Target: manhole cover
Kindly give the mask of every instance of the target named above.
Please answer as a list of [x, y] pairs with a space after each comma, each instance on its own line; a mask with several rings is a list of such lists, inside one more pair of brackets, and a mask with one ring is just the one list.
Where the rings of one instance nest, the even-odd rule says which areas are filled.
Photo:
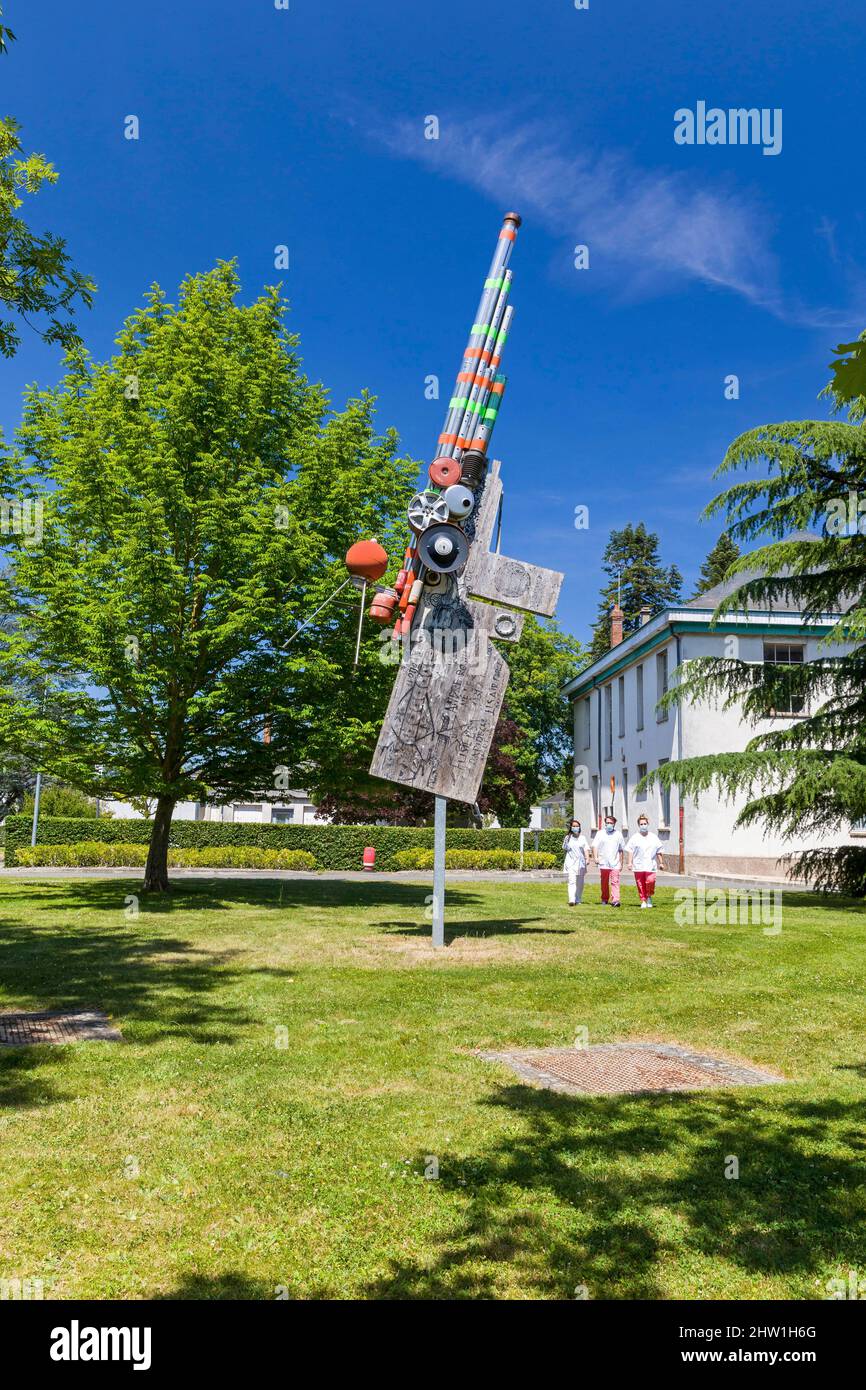
[[585, 1047], [501, 1052], [483, 1052], [476, 1054], [486, 1060], [500, 1062], [508, 1066], [523, 1079], [547, 1088], [573, 1094], [611, 1094], [686, 1091], [742, 1085], [782, 1083], [786, 1078], [754, 1068], [735, 1064], [713, 1056], [698, 1054], [672, 1044], [654, 1043], [615, 1043]]
[[122, 1041], [122, 1034], [110, 1025], [106, 1014], [95, 1011], [78, 1010], [66, 1012], [14, 1013], [0, 1013], [0, 1046], [17, 1046], [39, 1044], [65, 1044], [91, 1040], [117, 1042]]

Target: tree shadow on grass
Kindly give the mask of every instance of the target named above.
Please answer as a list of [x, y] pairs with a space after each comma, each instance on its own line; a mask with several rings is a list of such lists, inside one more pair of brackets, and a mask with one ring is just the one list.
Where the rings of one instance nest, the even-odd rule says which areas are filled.
[[[503, 935], [540, 935], [571, 936], [575, 929], [567, 927], [537, 927], [529, 924], [545, 920], [537, 917], [486, 920], [482, 917], [458, 921], [446, 917], [445, 930], [445, 941], [447, 945], [457, 938], [470, 938], [483, 939]], [[387, 921], [376, 923], [376, 928], [385, 934], [429, 939], [431, 932], [431, 922], [410, 920], [406, 921]]]
[[[423, 907], [428, 890], [427, 885], [375, 880], [306, 879], [302, 880], [179, 880], [172, 893], [163, 895], [140, 895], [141, 885], [137, 880], [119, 878], [98, 880], [4, 880], [1, 901], [11, 912], [17, 889], [29, 912], [56, 912], [60, 910], [89, 910], [122, 913], [127, 895], [137, 896], [140, 918], [169, 916], [179, 913], [206, 911], [230, 911], [242, 905], [266, 909], [315, 908]], [[475, 891], [456, 887], [448, 890], [448, 903], [467, 908], [484, 901]]]
[[184, 1275], [170, 1292], [151, 1295], [156, 1301], [184, 1300], [201, 1301], [274, 1301], [277, 1296], [275, 1283], [251, 1277], [240, 1272], [231, 1270], [217, 1276], [194, 1274]]
[[40, 1045], [21, 1047], [0, 1046], [0, 1109], [31, 1108], [68, 1099], [68, 1095], [59, 1093], [44, 1072], [53, 1065], [61, 1064], [67, 1048]]
[[[662, 1266], [670, 1258], [730, 1267], [727, 1278], [784, 1275], [813, 1280], [829, 1268], [862, 1266], [866, 1257], [866, 1160], [854, 1148], [866, 1117], [866, 1102], [786, 1100], [754, 1092], [580, 1098], [513, 1084], [501, 1087], [483, 1103], [506, 1111], [506, 1133], [476, 1154], [439, 1153], [439, 1179], [429, 1189], [458, 1194], [464, 1209], [457, 1223], [440, 1240], [433, 1260], [393, 1260], [391, 1273], [368, 1286], [369, 1298], [501, 1298], [506, 1263], [513, 1283], [526, 1294], [550, 1298], [575, 1298], [583, 1286], [592, 1298], [650, 1299], [665, 1296]], [[704, 1292], [697, 1276], [694, 1287], [679, 1297], [724, 1297], [719, 1287]], [[725, 1177], [732, 1155], [739, 1161], [739, 1178]], [[812, 1296], [825, 1297], [822, 1283]]]
[[253, 1015], [226, 1002], [225, 989], [241, 979], [248, 980], [252, 974], [297, 978], [297, 971], [249, 966], [242, 952], [213, 952], [177, 936], [139, 935], [130, 923], [110, 930], [87, 926], [72, 930], [61, 927], [18, 925], [0, 921], [0, 974], [7, 1000], [3, 1007], [26, 1011], [92, 1009], [105, 1011], [122, 1030], [131, 1020], [148, 1026], [136, 1042], [154, 1043], [176, 1036], [200, 1045], [235, 1042], [238, 1032], [256, 1021]]
[[252, 1277], [238, 1271], [230, 1270], [218, 1275], [190, 1274], [183, 1276], [171, 1291], [153, 1296], [158, 1301], [182, 1300], [187, 1301], [293, 1301], [301, 1298], [305, 1301], [333, 1298], [333, 1294], [323, 1287], [311, 1290], [305, 1286], [302, 1293], [293, 1291], [293, 1285]]

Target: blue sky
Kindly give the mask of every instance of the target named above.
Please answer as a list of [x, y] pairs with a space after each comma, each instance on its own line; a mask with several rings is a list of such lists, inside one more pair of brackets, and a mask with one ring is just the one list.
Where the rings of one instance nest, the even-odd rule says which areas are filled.
[[[0, 64], [1, 108], [22, 122], [25, 147], [43, 152], [60, 170], [60, 183], [33, 202], [32, 224], [65, 235], [77, 266], [97, 278], [99, 297], [82, 324], [91, 351], [106, 355], [119, 324], [154, 280], [173, 290], [184, 275], [237, 256], [246, 296], [282, 278], [309, 375], [326, 383], [337, 406], [366, 386], [379, 397], [379, 424], [396, 426], [407, 452], [430, 459], [503, 212], [513, 206], [525, 219], [513, 257], [515, 320], [503, 367], [510, 379], [494, 442], [506, 488], [504, 550], [566, 571], [560, 621], [581, 637], [596, 613], [602, 551], [611, 527], [642, 520], [661, 535], [663, 560], [679, 564], [690, 588], [718, 527], [697, 524], [700, 510], [716, 489], [710, 475], [736, 433], [762, 421], [827, 414], [818, 396], [834, 346], [866, 328], [866, 227], [862, 168], [863, 0], [733, 0], [711, 7], [671, 0], [593, 0], [580, 12], [571, 0], [502, 0], [495, 6], [379, 0], [291, 0], [287, 12], [268, 0], [151, 0], [147, 6], [95, 0], [4, 0], [4, 19], [19, 39]], [[758, 145], [677, 145], [674, 112], [702, 100], [709, 106], [782, 109], [782, 150], [768, 157]], [[15, 360], [0, 365], [0, 426], [8, 436], [18, 421], [22, 386], [57, 379], [57, 353], [29, 338]], [[740, 400], [725, 400], [723, 379], [732, 372], [740, 379]], [[440, 376], [443, 401], [424, 399], [427, 375]], [[574, 246], [590, 246], [590, 270], [574, 269]], [[277, 244], [289, 246], [290, 270], [273, 270]], [[140, 140], [124, 140], [124, 118], [139, 116]], [[590, 530], [574, 530], [574, 508], [589, 506]], [[429, 115], [439, 117], [439, 141], [423, 138]]]

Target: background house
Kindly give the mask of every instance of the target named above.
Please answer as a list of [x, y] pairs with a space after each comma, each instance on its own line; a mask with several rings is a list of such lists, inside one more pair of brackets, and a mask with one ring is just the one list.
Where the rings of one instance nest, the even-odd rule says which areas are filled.
[[[747, 724], [737, 706], [728, 709], [706, 704], [684, 704], [662, 713], [656, 705], [680, 662], [705, 655], [736, 656], [745, 661], [791, 663], [811, 660], [819, 655], [819, 644], [839, 618], [829, 613], [806, 625], [801, 613], [780, 605], [764, 610], [748, 605], [711, 625], [712, 614], [720, 600], [736, 586], [729, 581], [680, 606], [659, 613], [623, 641], [621, 617], [613, 620], [611, 649], [564, 687], [574, 706], [574, 812], [586, 826], [598, 827], [606, 808], [612, 808], [622, 828], [633, 829], [642, 810], [666, 844], [668, 867], [689, 873], [718, 872], [753, 876], [777, 876], [783, 854], [829, 842], [815, 837], [787, 841], [766, 833], [760, 825], [736, 830], [733, 825], [747, 798], [721, 801], [715, 788], [697, 798], [654, 787], [638, 794], [636, 786], [646, 773], [669, 761], [716, 752], [743, 750], [750, 738], [780, 722], [789, 724], [803, 713], [793, 705], [760, 724]], [[854, 843], [866, 833], [854, 827], [843, 842]], [[848, 647], [837, 645], [820, 649], [823, 656], [840, 652]]]
[[528, 825], [533, 829], [567, 828], [572, 815], [572, 798], [566, 793], [556, 793], [542, 799], [539, 803], [532, 806]]
[[[264, 799], [247, 802], [235, 801], [220, 805], [209, 805], [193, 802], [179, 802], [175, 809], [174, 819], [243, 823], [304, 824], [314, 823], [324, 824], [307, 792], [301, 789], [288, 789], [280, 794], [279, 799]], [[103, 799], [99, 804], [102, 810], [110, 812], [117, 819], [134, 819], [143, 818], [141, 811], [135, 809], [129, 802]]]

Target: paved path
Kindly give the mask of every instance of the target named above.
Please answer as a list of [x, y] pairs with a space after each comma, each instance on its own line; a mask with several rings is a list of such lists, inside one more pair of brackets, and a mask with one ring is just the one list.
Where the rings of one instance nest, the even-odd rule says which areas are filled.
[[[433, 872], [407, 871], [326, 871], [304, 872], [283, 870], [217, 869], [209, 868], [178, 868], [169, 870], [172, 881], [187, 880], [332, 880], [354, 882], [398, 882], [431, 885]], [[133, 868], [103, 867], [89, 868], [5, 868], [0, 871], [0, 879], [48, 880], [105, 879], [141, 880], [141, 871]], [[752, 878], [716, 874], [686, 875], [664, 873], [657, 876], [657, 883], [662, 886], [695, 887], [700, 883], [729, 886], [744, 889], [779, 888], [794, 892], [810, 891], [805, 885], [780, 879]], [[448, 882], [495, 881], [513, 883], [532, 881], [556, 882], [565, 888], [564, 874], [556, 870], [506, 871], [448, 870]], [[587, 873], [586, 884], [597, 887], [599, 882], [597, 869]], [[622, 880], [624, 888], [635, 888], [632, 875], [624, 871]]]

